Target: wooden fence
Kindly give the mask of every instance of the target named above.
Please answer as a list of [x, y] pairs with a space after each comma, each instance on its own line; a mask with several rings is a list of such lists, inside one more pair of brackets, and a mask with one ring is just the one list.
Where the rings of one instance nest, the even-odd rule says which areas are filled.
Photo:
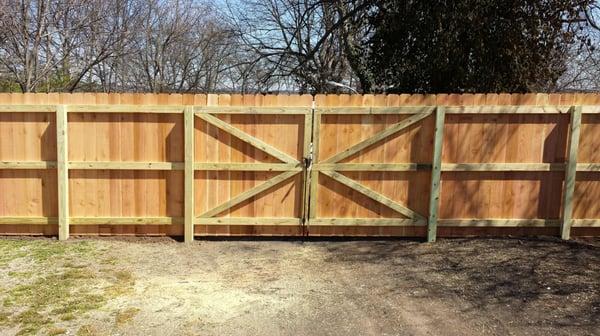
[[0, 234], [58, 234], [62, 240], [71, 235], [184, 235], [186, 242], [205, 235], [422, 236], [433, 242], [437, 236], [558, 234], [567, 240], [571, 235], [600, 235], [600, 102], [600, 95], [578, 94], [351, 95], [249, 95], [85, 94], [0, 94]]

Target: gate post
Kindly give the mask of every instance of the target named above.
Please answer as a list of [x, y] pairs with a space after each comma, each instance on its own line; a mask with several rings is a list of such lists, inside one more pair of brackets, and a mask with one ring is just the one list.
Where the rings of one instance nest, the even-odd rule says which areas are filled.
[[57, 154], [57, 174], [58, 208], [58, 228], [59, 240], [65, 240], [69, 238], [69, 191], [68, 158], [68, 124], [67, 109], [65, 105], [57, 105], [56, 108]]
[[568, 154], [565, 172], [565, 176], [563, 198], [563, 212], [561, 222], [561, 238], [565, 240], [570, 239], [570, 233], [572, 218], [573, 206], [572, 201], [576, 180], [577, 156], [579, 143], [582, 108], [581, 106], [574, 106], [571, 108], [570, 131], [568, 149]]
[[429, 211], [427, 235], [427, 242], [435, 242], [437, 234], [437, 226], [439, 202], [441, 169], [441, 159], [443, 139], [443, 132], [445, 116], [445, 106], [437, 106], [435, 116], [435, 129], [434, 134], [432, 166], [431, 175], [431, 183], [429, 207]]

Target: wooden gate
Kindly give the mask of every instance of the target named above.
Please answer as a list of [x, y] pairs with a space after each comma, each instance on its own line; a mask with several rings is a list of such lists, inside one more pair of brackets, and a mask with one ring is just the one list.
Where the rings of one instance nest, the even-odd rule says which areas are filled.
[[317, 96], [313, 132], [313, 161], [310, 177], [309, 223], [311, 235], [347, 234], [356, 235], [424, 235], [427, 223], [431, 176], [431, 165], [433, 152], [432, 137], [435, 106], [393, 106], [381, 96], [364, 96], [360, 97], [340, 95], [336, 96]]
[[[194, 226], [196, 234], [227, 234], [231, 235], [268, 234], [303, 235], [304, 231], [305, 175], [305, 159], [310, 151], [312, 112], [310, 96], [279, 96], [289, 101], [273, 101], [269, 107], [269, 101], [237, 101], [223, 98], [232, 96], [220, 95], [221, 101], [208, 102], [217, 106], [196, 107], [194, 164], [195, 174], [195, 207]], [[239, 106], [244, 103], [250, 106]]]

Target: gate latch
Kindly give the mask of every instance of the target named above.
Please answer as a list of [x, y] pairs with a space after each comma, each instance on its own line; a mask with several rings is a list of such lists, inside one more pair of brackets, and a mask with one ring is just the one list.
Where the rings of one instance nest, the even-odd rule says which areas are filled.
[[303, 157], [303, 161], [304, 167], [307, 171], [308, 170], [311, 168], [313, 159], [313, 145], [314, 144], [310, 143], [308, 156], [307, 157]]
[[305, 157], [303, 158], [304, 168], [307, 170], [309, 170], [312, 164], [312, 156], [308, 156], [310, 157]]

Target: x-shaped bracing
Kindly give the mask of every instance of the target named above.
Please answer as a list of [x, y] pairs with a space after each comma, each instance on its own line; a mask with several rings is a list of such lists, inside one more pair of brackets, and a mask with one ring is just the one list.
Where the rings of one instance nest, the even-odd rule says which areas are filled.
[[[196, 115], [210, 124], [263, 151], [279, 160], [285, 164], [289, 164], [300, 165], [300, 162], [294, 158], [269, 144], [253, 136], [210, 114], [204, 113], [197, 113]], [[286, 180], [299, 173], [300, 170], [293, 170], [284, 172], [275, 176], [252, 188], [247, 190], [223, 203], [201, 214], [198, 218], [208, 218], [213, 217], [251, 198]]]
[[401, 214], [417, 221], [427, 221], [424, 216], [393, 200], [384, 195], [365, 186], [335, 171], [335, 166], [341, 161], [356, 154], [365, 149], [405, 129], [431, 115], [431, 112], [426, 112], [413, 115], [375, 134], [369, 138], [349, 147], [342, 151], [322, 161], [322, 163], [333, 167], [333, 170], [321, 170], [321, 172], [338, 182], [352, 189], [377, 202], [384, 205]]

